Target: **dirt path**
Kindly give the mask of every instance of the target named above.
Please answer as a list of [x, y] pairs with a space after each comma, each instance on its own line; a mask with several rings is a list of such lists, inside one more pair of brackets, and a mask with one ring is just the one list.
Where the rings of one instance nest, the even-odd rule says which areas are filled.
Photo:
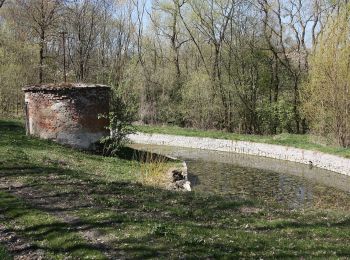
[[[0, 189], [11, 194], [25, 202], [33, 208], [50, 214], [55, 217], [61, 222], [66, 225], [69, 230], [77, 232], [82, 237], [86, 240], [91, 248], [97, 249], [105, 255], [109, 259], [121, 259], [125, 258], [124, 252], [115, 249], [112, 245], [113, 239], [104, 235], [89, 223], [85, 223], [79, 218], [70, 213], [79, 208], [86, 208], [97, 207], [88, 198], [84, 201], [80, 200], [78, 195], [73, 193], [62, 194], [55, 191], [44, 191], [37, 186], [33, 185], [25, 185], [12, 178], [0, 177]], [[17, 236], [16, 233], [6, 229], [4, 225], [0, 225], [0, 241], [9, 251], [13, 255], [15, 259], [45, 259], [43, 250], [38, 249], [25, 239]], [[49, 179], [55, 176], [48, 176]], [[63, 185], [66, 183], [60, 183]]]
[[[0, 243], [4, 245], [12, 256], [14, 256], [14, 260], [30, 260], [35, 259], [37, 260], [44, 259], [44, 254], [43, 250], [39, 249], [30, 243], [30, 242], [23, 238], [18, 236], [16, 233], [11, 231], [4, 226], [5, 225], [0, 224]], [[1, 214], [0, 217], [1, 219]]]

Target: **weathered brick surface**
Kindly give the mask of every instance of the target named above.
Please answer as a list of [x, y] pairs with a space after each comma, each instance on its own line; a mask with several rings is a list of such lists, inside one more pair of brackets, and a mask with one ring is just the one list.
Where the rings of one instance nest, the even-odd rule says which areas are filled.
[[98, 114], [107, 114], [109, 110], [109, 88], [104, 86], [88, 85], [69, 85], [69, 87], [55, 87], [55, 85], [48, 85], [46, 86], [31, 86], [24, 88], [27, 114], [27, 130], [28, 134], [42, 138], [56, 141], [76, 148], [85, 149], [93, 149], [93, 144], [108, 133], [105, 128], [108, 124], [107, 119], [98, 119]]

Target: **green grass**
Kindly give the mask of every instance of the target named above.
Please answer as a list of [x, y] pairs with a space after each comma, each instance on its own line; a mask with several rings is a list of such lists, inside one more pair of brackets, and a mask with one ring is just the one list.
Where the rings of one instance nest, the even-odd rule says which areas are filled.
[[[258, 200], [229, 196], [210, 195], [201, 193], [177, 193], [138, 184], [140, 165], [132, 161], [118, 158], [106, 158], [76, 151], [58, 145], [54, 143], [26, 137], [21, 122], [0, 121], [0, 183], [7, 183], [18, 188], [0, 190], [0, 215], [6, 216], [2, 221], [6, 227], [43, 250], [49, 258], [66, 259], [99, 259], [104, 257], [99, 254], [113, 251], [113, 258], [143, 259], [150, 258], [170, 259], [177, 258], [273, 258], [350, 258], [350, 212], [330, 209], [322, 210], [315, 208], [304, 210], [292, 210]], [[81, 237], [80, 231], [97, 232], [103, 241], [104, 247], [100, 248], [93, 246]], [[80, 220], [67, 225], [55, 212], [67, 216], [73, 216]]]
[[0, 259], [5, 260], [9, 260], [13, 259], [9, 253], [6, 248], [0, 245]]
[[308, 135], [303, 135], [289, 134], [285, 133], [273, 136], [249, 135], [245, 135], [213, 130], [204, 130], [189, 128], [183, 128], [175, 126], [163, 126], [145, 125], [143, 126], [136, 126], [136, 130], [141, 132], [153, 134], [155, 133], [162, 134], [197, 137], [205, 137], [217, 139], [221, 139], [253, 142], [273, 144], [287, 146], [309, 150], [313, 150], [336, 155], [348, 158], [350, 158], [350, 148], [344, 148], [336, 146], [327, 145], [320, 141], [322, 139], [316, 136]]
[[69, 229], [69, 225], [62, 222], [48, 213], [35, 209], [29, 206], [21, 200], [4, 192], [0, 192], [0, 208], [4, 211], [5, 219], [5, 225], [12, 230], [21, 236], [26, 237], [30, 237], [33, 245], [38, 248], [44, 249], [47, 257], [51, 259], [63, 259], [68, 255], [74, 258], [80, 258], [101, 259], [105, 258], [101, 252], [90, 247], [82, 237], [76, 232]]

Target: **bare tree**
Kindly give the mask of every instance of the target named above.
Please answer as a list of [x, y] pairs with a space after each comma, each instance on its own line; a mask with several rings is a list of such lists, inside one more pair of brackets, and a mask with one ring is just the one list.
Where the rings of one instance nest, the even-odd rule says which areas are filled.
[[97, 65], [99, 68], [97, 73], [98, 80], [107, 84], [112, 84], [118, 87], [123, 79], [123, 71], [125, 70], [125, 66], [130, 54], [130, 47], [132, 38], [133, 22], [133, 4], [129, 1], [118, 1], [117, 3], [113, 0], [102, 0], [97, 4], [99, 4], [97, 13], [98, 21], [96, 25], [98, 32], [94, 49], [97, 53]]
[[[169, 0], [161, 3], [157, 2], [153, 8], [153, 11], [158, 13], [164, 18], [161, 20], [156, 20], [153, 14], [148, 14], [155, 28], [157, 35], [166, 39], [167, 42], [169, 42], [171, 51], [171, 61], [173, 65], [175, 72], [175, 77], [173, 87], [172, 95], [172, 99], [177, 102], [181, 96], [179, 93], [182, 87], [182, 73], [181, 68], [180, 55], [181, 47], [186, 43], [190, 41], [189, 37], [183, 33], [180, 23], [180, 15], [179, 13], [183, 3], [178, 0]], [[160, 42], [160, 50], [162, 44]]]
[[95, 46], [99, 35], [99, 29], [98, 24], [100, 16], [100, 7], [96, 1], [89, 0], [80, 1], [76, 0], [72, 3], [67, 5], [65, 14], [66, 20], [65, 29], [68, 33], [68, 47], [69, 51], [68, 53], [70, 62], [73, 66], [77, 81], [86, 81], [91, 65], [90, 64]]
[[299, 1], [267, 0], [258, 0], [263, 16], [264, 34], [270, 50], [273, 55], [275, 65], [273, 70], [275, 90], [274, 101], [277, 102], [279, 87], [278, 71], [276, 69], [279, 63], [288, 71], [293, 82], [294, 99], [293, 103], [296, 132], [300, 134], [302, 126], [303, 133], [306, 130], [299, 112], [300, 100], [299, 86], [302, 79], [307, 74], [308, 68], [308, 58], [311, 46], [307, 46], [306, 40], [308, 27], [313, 29], [309, 33], [312, 37], [313, 41], [316, 41], [316, 29], [320, 21], [320, 4], [318, 0], [315, 0], [314, 5], [308, 5], [305, 1], [297, 0]]
[[[192, 25], [191, 27], [179, 10], [180, 16], [190, 36], [192, 41], [196, 46], [207, 72], [211, 78], [214, 90], [213, 93], [219, 95], [225, 111], [229, 111], [229, 102], [223, 86], [222, 77], [222, 66], [221, 61], [222, 49], [224, 44], [225, 34], [228, 28], [229, 22], [232, 18], [233, 13], [236, 5], [236, 1], [227, 1], [207, 0], [205, 1], [189, 1], [188, 3], [196, 17], [199, 22], [191, 21]], [[204, 57], [203, 51], [199, 43], [200, 39], [196, 39], [195, 34], [192, 28], [201, 33], [202, 39], [206, 40], [213, 48], [213, 56], [208, 62]], [[224, 120], [223, 124], [227, 127], [227, 123], [230, 119], [228, 113], [224, 113]]]
[[45, 51], [49, 38], [53, 36], [55, 26], [59, 18], [59, 9], [61, 6], [61, 0], [19, 0], [15, 2], [19, 5], [18, 6], [17, 12], [14, 13], [16, 17], [22, 17], [15, 19], [21, 26], [25, 28], [29, 28], [32, 34], [34, 39], [37, 38], [39, 39], [39, 82], [42, 83], [44, 79], [44, 69]]

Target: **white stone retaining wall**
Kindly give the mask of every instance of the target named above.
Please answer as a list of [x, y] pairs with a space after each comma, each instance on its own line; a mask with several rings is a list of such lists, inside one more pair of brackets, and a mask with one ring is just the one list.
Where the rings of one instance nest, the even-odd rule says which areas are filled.
[[209, 150], [246, 154], [283, 160], [306, 164], [311, 164], [316, 167], [347, 175], [350, 176], [350, 159], [348, 159], [320, 152], [301, 149], [277, 145], [240, 141], [217, 139], [209, 138], [191, 137], [157, 134], [136, 133], [128, 136], [131, 141], [136, 143], [145, 144], [172, 146]]

